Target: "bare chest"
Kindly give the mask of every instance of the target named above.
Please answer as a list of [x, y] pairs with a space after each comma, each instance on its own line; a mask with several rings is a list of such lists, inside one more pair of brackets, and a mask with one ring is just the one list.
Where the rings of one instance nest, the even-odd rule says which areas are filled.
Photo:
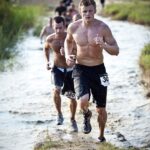
[[88, 29], [79, 28], [79, 29], [75, 32], [73, 36], [76, 43], [81, 46], [88, 45], [94, 45], [92, 46], [96, 45], [95, 39], [98, 33], [99, 36], [102, 36], [102, 32], [97, 28], [96, 27], [92, 27]]
[[51, 43], [51, 48], [52, 48], [54, 52], [59, 53], [60, 53], [61, 46], [62, 47], [64, 47], [64, 40], [53, 40]]

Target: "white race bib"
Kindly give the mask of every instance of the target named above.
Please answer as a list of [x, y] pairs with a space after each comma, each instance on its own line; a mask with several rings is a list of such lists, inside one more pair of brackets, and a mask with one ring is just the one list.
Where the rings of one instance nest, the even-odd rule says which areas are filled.
[[105, 87], [109, 85], [110, 83], [109, 84], [109, 79], [107, 74], [103, 74], [103, 76], [100, 76], [101, 85], [105, 86]]

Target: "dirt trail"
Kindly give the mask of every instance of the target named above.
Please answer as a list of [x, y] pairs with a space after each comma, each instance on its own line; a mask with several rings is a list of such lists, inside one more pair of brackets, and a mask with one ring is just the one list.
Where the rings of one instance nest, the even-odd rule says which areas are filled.
[[[60, 130], [59, 132], [58, 130], [59, 134], [57, 132], [57, 136], [56, 134], [51, 134], [49, 138], [46, 138], [48, 142], [49, 141], [51, 143], [52, 147], [49, 149], [54, 150], [98, 150], [100, 148], [100, 144], [97, 142], [95, 142], [93, 138], [89, 136], [85, 136], [81, 133], [72, 133], [71, 135], [73, 139], [67, 140], [63, 139], [62, 136], [66, 136], [66, 135], [65, 131]], [[39, 143], [35, 145], [35, 149], [33, 150], [38, 150], [38, 148], [42, 147], [44, 142], [39, 142]], [[61, 137], [60, 135], [61, 133]]]

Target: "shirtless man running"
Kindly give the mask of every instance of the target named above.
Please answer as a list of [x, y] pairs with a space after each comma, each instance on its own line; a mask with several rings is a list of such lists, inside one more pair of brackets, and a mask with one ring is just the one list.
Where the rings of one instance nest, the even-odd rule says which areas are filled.
[[[54, 17], [54, 23], [53, 27], [55, 32], [47, 37], [44, 49], [46, 59], [47, 63], [47, 69], [49, 70], [51, 69], [52, 82], [54, 85], [54, 93], [53, 97], [55, 105], [58, 115], [57, 121], [57, 125], [62, 125], [64, 120], [61, 109], [61, 98], [60, 94], [62, 91], [62, 94], [66, 95], [70, 100], [71, 121], [71, 125], [73, 133], [78, 131], [77, 123], [76, 125], [75, 115], [76, 111], [77, 103], [75, 99], [74, 86], [73, 87], [72, 71], [73, 69], [67, 66], [65, 59], [64, 52], [64, 48], [63, 50], [64, 45], [64, 41], [66, 37], [65, 27], [65, 23], [63, 18], [60, 16], [56, 16], [58, 17]], [[54, 57], [54, 64], [52, 67], [50, 64], [50, 49], [54, 50], [53, 51]], [[63, 90], [62, 88], [63, 86]]]
[[[80, 107], [83, 111], [84, 122], [83, 123], [83, 132], [86, 134], [90, 133], [92, 128], [91, 126], [90, 119], [93, 113], [88, 109], [89, 105], [90, 93], [92, 95], [96, 104], [97, 111], [98, 115], [98, 119], [97, 119], [99, 127], [99, 136], [98, 138], [100, 142], [104, 142], [106, 140], [104, 136], [104, 131], [107, 118], [106, 106], [106, 102], [108, 81], [108, 75], [107, 75], [103, 60], [103, 50], [104, 50], [111, 55], [119, 55], [119, 49], [116, 41], [113, 36], [109, 27], [103, 22], [94, 18], [96, 11], [96, 4], [94, 0], [80, 0], [79, 6], [82, 19], [72, 23], [68, 27], [67, 32], [67, 36], [65, 42], [65, 55], [68, 66], [72, 66], [75, 65], [73, 72], [74, 83], [76, 95], [80, 102]], [[77, 46], [76, 61], [72, 59], [72, 49], [74, 40]]]
[[40, 34], [41, 44], [43, 41], [43, 37], [45, 37], [45, 38], [49, 35], [53, 33], [54, 33], [54, 31], [52, 27], [52, 19], [50, 16], [48, 24], [43, 27]]

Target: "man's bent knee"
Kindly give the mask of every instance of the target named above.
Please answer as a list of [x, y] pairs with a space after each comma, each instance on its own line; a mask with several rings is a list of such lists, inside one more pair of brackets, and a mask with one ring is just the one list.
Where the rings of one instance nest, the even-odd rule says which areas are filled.
[[56, 96], [56, 97], [60, 95], [60, 89], [58, 88], [57, 88], [53, 89], [54, 94], [53, 92], [54, 96]]
[[104, 115], [102, 114], [106, 113], [106, 109], [103, 107], [99, 107], [98, 109], [97, 107], [97, 113], [100, 115]]
[[81, 97], [80, 97], [79, 101], [80, 99], [80, 105], [81, 109], [85, 109], [85, 107], [88, 107], [89, 101], [89, 94], [87, 94], [85, 95]]

